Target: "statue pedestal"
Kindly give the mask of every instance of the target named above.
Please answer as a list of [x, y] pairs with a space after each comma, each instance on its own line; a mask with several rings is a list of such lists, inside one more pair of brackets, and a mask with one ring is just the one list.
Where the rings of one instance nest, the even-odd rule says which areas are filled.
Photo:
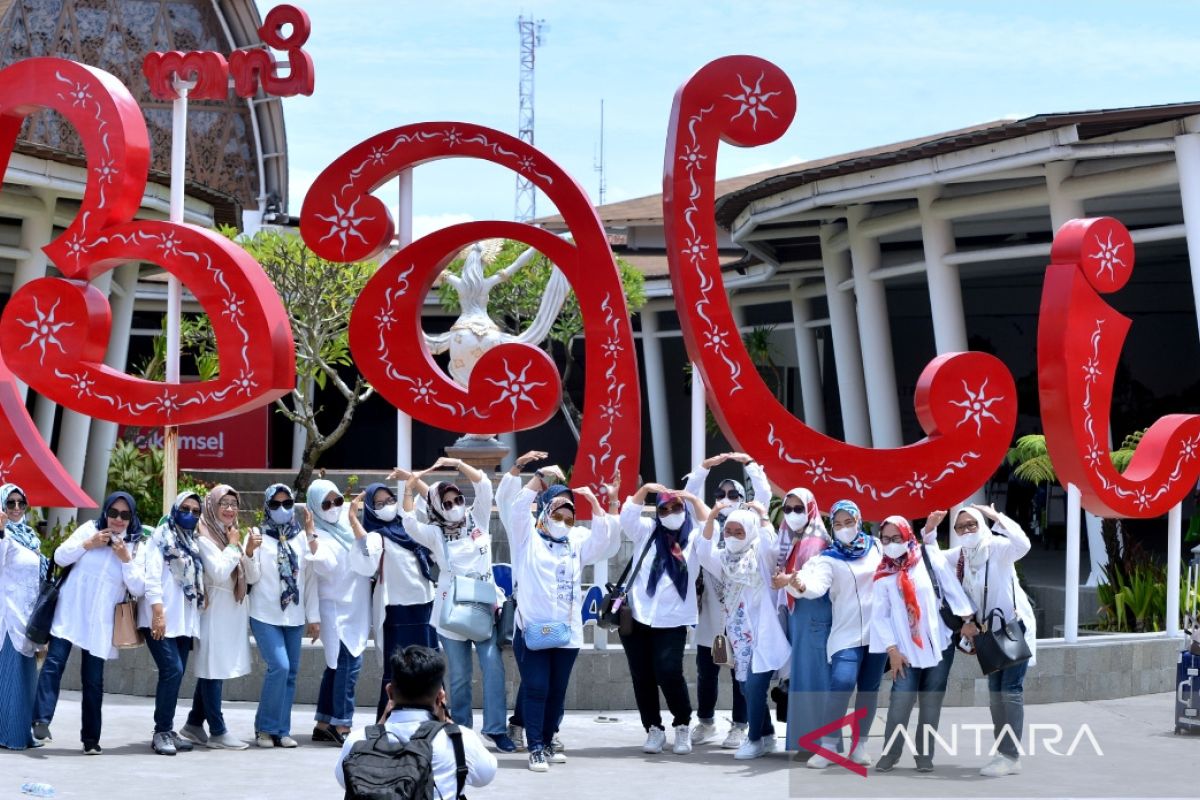
[[487, 473], [492, 474], [498, 472], [502, 461], [509, 453], [509, 448], [496, 437], [483, 437], [467, 435], [461, 437], [452, 445], [444, 449], [448, 457], [459, 459], [470, 465]]

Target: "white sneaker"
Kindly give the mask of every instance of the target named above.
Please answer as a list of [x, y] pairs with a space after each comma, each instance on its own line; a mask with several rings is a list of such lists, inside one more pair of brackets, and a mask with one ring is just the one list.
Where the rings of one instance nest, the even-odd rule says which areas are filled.
[[857, 764], [865, 766], [871, 766], [873, 759], [867, 750], [866, 743], [861, 741], [852, 751], [850, 755], [850, 760]]
[[814, 769], [824, 769], [832, 765], [833, 763], [830, 759], [820, 754], [813, 754], [806, 763], [807, 768]]
[[551, 769], [543, 750], [539, 749], [530, 752], [528, 758], [528, 769], [533, 772], [546, 773]]
[[716, 725], [711, 721], [705, 721], [701, 720], [691, 731], [691, 742], [693, 746], [700, 745], [705, 743], [716, 735]]
[[691, 732], [687, 724], [674, 727], [674, 739], [673, 750], [674, 754], [681, 755], [691, 754], [692, 750]]
[[998, 754], [991, 762], [980, 770], [980, 775], [986, 777], [1000, 777], [1012, 774], [1018, 774], [1021, 770], [1021, 766], [1019, 761], [1010, 759], [1008, 757]]
[[777, 736], [773, 735], [764, 736], [761, 741], [764, 743], [765, 751], [767, 753], [773, 753], [777, 752]]
[[657, 754], [662, 752], [666, 742], [666, 736], [664, 728], [653, 727], [648, 731], [646, 741], [643, 746], [643, 752], [650, 754]]
[[736, 749], [741, 747], [741, 745], [747, 741], [747, 725], [735, 723], [731, 728], [727, 736], [720, 746], [724, 749]]
[[747, 739], [738, 749], [733, 757], [738, 760], [750, 760], [759, 758], [766, 755], [767, 751], [764, 738], [757, 741]]
[[207, 743], [207, 747], [212, 749], [246, 750], [249, 746], [247, 743], [237, 738], [230, 733], [226, 732], [218, 736], [210, 736]]
[[181, 737], [196, 744], [202, 745], [206, 745], [209, 737], [202, 726], [193, 726], [189, 724], [185, 724], [179, 731]]
[[566, 764], [568, 760], [565, 752], [559, 749], [552, 744], [544, 748], [547, 760], [552, 764]]

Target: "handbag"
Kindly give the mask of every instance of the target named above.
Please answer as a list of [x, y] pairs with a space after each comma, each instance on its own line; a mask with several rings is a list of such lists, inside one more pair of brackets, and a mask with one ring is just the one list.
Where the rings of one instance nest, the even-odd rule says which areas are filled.
[[508, 597], [496, 612], [497, 640], [498, 647], [502, 649], [512, 646], [515, 634], [516, 597]]
[[[484, 641], [491, 638], [494, 630], [497, 594], [495, 583], [468, 576], [452, 575], [447, 593], [440, 607], [438, 627], [449, 632], [473, 641]], [[446, 565], [450, 564], [448, 545], [444, 536], [443, 545]]]
[[127, 592], [125, 600], [114, 607], [114, 617], [112, 641], [113, 646], [118, 649], [129, 649], [139, 647], [144, 644], [144, 639], [137, 625], [137, 603]]
[[60, 590], [71, 568], [67, 567], [58, 572], [56, 577], [48, 576], [41, 584], [38, 596], [32, 608], [26, 628], [26, 638], [36, 645], [46, 645], [49, 641]]
[[942, 624], [948, 628], [953, 634], [959, 634], [964, 624], [963, 619], [953, 611], [945, 597], [939, 580], [930, 560], [927, 549], [922, 541], [921, 547], [922, 557], [939, 603], [938, 609]]
[[617, 582], [606, 584], [606, 594], [601, 605], [597, 623], [601, 627], [607, 629], [617, 628], [620, 635], [625, 636], [632, 634], [633, 626], [633, 617], [627, 587], [635, 578], [650, 548], [655, 543], [651, 534], [637, 560], [630, 559]]
[[[1018, 617], [1008, 620], [999, 608], [992, 608], [982, 622], [980, 634], [974, 637], [974, 647], [984, 676], [1025, 663], [1031, 659], [1032, 653], [1025, 637], [1025, 625]], [[984, 600], [988, 599], [988, 567], [985, 567], [985, 583]], [[991, 624], [994, 617], [999, 617], [999, 625]]]
[[711, 649], [711, 657], [714, 665], [723, 666], [729, 664], [729, 652], [727, 638], [725, 634], [719, 634], [714, 637]]
[[571, 626], [569, 622], [553, 622], [535, 623], [524, 628], [523, 634], [526, 647], [531, 650], [543, 650], [563, 647], [569, 644], [571, 637]]

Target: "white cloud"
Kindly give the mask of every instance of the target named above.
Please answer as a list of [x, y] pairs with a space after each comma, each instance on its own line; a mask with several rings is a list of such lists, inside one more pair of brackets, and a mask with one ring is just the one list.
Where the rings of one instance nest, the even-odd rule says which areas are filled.
[[[413, 218], [413, 236], [415, 240], [435, 231], [457, 224], [473, 221], [474, 217], [470, 214], [460, 213], [442, 213], [440, 214], [416, 214]], [[397, 209], [392, 209], [394, 214]]]

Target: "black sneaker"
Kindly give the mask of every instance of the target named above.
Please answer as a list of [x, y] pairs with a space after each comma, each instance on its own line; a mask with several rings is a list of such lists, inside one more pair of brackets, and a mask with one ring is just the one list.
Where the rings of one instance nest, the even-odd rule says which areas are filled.
[[83, 742], [83, 753], [86, 755], [97, 755], [102, 753], [102, 748], [98, 742], [92, 741], [92, 742]]
[[922, 773], [930, 773], [934, 771], [934, 765], [931, 758], [918, 758], [916, 761], [916, 771]]
[[323, 728], [315, 727], [312, 733], [311, 739], [315, 743], [335, 744], [341, 746], [345, 740], [344, 736], [334, 727]]
[[884, 773], [892, 771], [895, 767], [898, 759], [883, 754], [879, 759], [874, 766], [874, 771]]
[[32, 727], [33, 739], [50, 744], [53, 741], [49, 726], [49, 722], [34, 722]]
[[500, 733], [498, 734], [484, 734], [484, 738], [492, 742], [499, 752], [508, 753], [516, 752], [517, 746], [506, 733]]

